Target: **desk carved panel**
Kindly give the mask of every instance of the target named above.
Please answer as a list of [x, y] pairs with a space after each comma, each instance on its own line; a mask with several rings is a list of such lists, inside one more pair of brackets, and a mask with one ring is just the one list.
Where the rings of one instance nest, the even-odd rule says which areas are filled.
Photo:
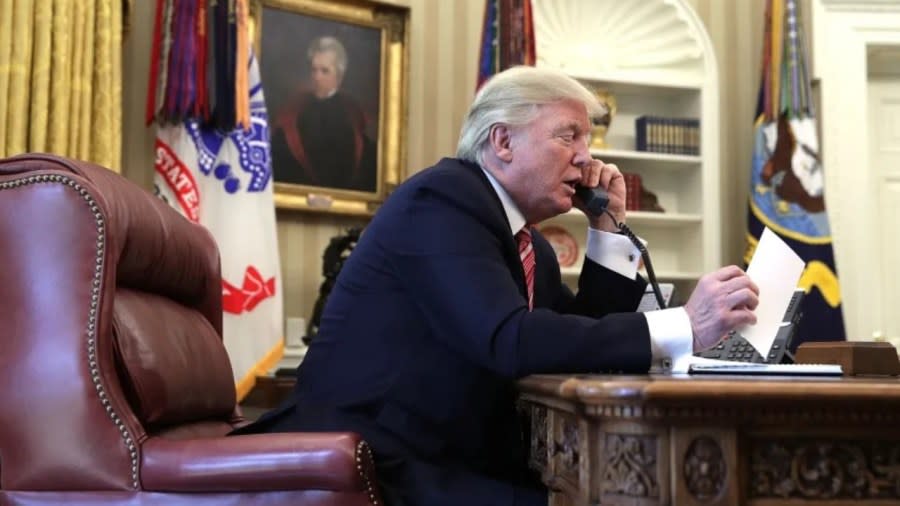
[[727, 476], [727, 464], [722, 450], [718, 443], [711, 437], [702, 436], [696, 438], [690, 443], [682, 464], [684, 479], [687, 491], [694, 497], [701, 501], [708, 501], [720, 496], [725, 487], [725, 483]]
[[557, 430], [554, 438], [553, 455], [555, 474], [577, 486], [579, 481], [581, 458], [584, 453], [581, 449], [583, 440], [579, 430], [578, 421], [575, 416], [559, 415], [556, 419]]
[[900, 381], [886, 378], [794, 378], [599, 376], [534, 376], [520, 382], [521, 399], [532, 419], [532, 466], [539, 468], [550, 491], [550, 504], [570, 506], [722, 506], [873, 505], [900, 504]]
[[657, 460], [658, 442], [656, 436], [610, 433], [605, 433], [604, 444], [605, 462], [601, 490], [602, 495], [621, 495], [625, 496], [659, 498], [659, 479], [657, 475]]
[[530, 466], [543, 474], [547, 469], [548, 449], [547, 445], [548, 429], [548, 423], [547, 408], [543, 406], [535, 404], [522, 404], [525, 406], [524, 413], [528, 418], [527, 422], [530, 426], [530, 437], [529, 460]]
[[813, 439], [760, 438], [751, 440], [750, 493], [753, 498], [790, 498], [824, 500], [896, 499], [900, 494], [900, 441], [867, 441], [817, 438]]

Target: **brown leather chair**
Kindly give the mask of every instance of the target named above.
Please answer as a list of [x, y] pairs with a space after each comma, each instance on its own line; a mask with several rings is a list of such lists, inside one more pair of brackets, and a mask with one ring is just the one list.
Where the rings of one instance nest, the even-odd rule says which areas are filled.
[[296, 433], [225, 436], [244, 422], [238, 408], [229, 361], [222, 343], [221, 281], [217, 246], [205, 229], [184, 219], [152, 195], [122, 177], [100, 166], [34, 153], [0, 161], [0, 405], [0, 505], [74, 504], [212, 504], [379, 505], [371, 454], [365, 442], [353, 433]]

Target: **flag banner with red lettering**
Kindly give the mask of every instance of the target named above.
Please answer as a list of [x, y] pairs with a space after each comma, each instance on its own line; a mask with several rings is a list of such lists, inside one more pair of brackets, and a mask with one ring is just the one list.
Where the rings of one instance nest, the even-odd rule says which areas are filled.
[[282, 349], [282, 300], [267, 116], [257, 62], [251, 53], [248, 73], [250, 128], [246, 130], [239, 126], [229, 131], [220, 130], [197, 119], [188, 119], [178, 124], [159, 127], [156, 140], [155, 187], [157, 194], [189, 219], [207, 227], [216, 239], [220, 250], [223, 282], [224, 340], [233, 368], [239, 397], [243, 397], [254, 385], [256, 376], [263, 373], [280, 358]]
[[220, 251], [222, 275], [224, 341], [232, 366], [239, 398], [243, 398], [254, 385], [256, 376], [265, 373], [282, 356], [282, 301], [267, 114], [258, 66], [251, 49], [248, 0], [210, 3], [206, 0], [157, 0], [146, 110], [146, 123], [157, 123], [155, 192], [188, 219], [205, 226], [214, 235]]

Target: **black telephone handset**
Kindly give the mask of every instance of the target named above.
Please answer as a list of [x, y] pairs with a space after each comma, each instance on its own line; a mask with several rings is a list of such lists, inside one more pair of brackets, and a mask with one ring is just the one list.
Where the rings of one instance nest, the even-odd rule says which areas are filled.
[[594, 188], [590, 188], [576, 184], [575, 189], [576, 194], [584, 203], [586, 208], [592, 215], [601, 216], [605, 212], [609, 202], [609, 197], [607, 191], [601, 187]]
[[602, 216], [605, 212], [611, 218], [621, 233], [627, 237], [641, 253], [648, 276], [649, 282], [660, 309], [665, 309], [667, 306], [661, 292], [653, 270], [652, 263], [646, 248], [640, 239], [623, 223], [619, 223], [612, 214], [607, 209], [609, 202], [608, 192], [603, 188], [598, 187], [590, 188], [580, 185], [575, 185], [575, 194], [583, 202], [588, 213], [594, 216]]
[[796, 331], [796, 327], [802, 315], [800, 308], [805, 293], [801, 288], [794, 292], [782, 319], [782, 323], [778, 330], [774, 341], [766, 357], [761, 356], [745, 338], [735, 331], [728, 334], [719, 344], [712, 348], [695, 353], [696, 356], [707, 358], [756, 363], [767, 363], [771, 364], [794, 363], [794, 358], [790, 350], [792, 339]]

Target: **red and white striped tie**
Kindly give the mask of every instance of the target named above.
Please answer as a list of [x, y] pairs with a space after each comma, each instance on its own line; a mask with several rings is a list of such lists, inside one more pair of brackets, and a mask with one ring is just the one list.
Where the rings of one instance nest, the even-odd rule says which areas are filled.
[[514, 235], [518, 244], [518, 249], [524, 272], [527, 290], [528, 302], [529, 311], [533, 309], [534, 287], [535, 259], [530, 228], [527, 225]]

